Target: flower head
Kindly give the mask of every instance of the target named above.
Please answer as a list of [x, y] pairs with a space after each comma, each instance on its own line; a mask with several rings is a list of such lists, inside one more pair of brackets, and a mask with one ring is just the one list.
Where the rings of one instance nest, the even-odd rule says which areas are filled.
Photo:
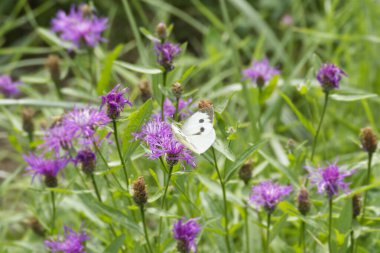
[[57, 123], [50, 128], [46, 129], [43, 137], [44, 142], [40, 145], [37, 147], [40, 149], [44, 149], [48, 151], [53, 151], [57, 154], [59, 154], [61, 149], [67, 150], [71, 148], [73, 145], [74, 133], [73, 131], [69, 131], [63, 123]]
[[368, 127], [364, 128], [362, 128], [360, 134], [360, 139], [362, 146], [363, 150], [371, 154], [375, 152], [376, 151], [378, 142], [376, 133], [370, 128]]
[[330, 198], [339, 193], [339, 188], [347, 192], [349, 189], [349, 183], [344, 182], [345, 177], [351, 176], [356, 170], [346, 171], [341, 172], [336, 164], [332, 164], [324, 168], [318, 168], [317, 170], [307, 167], [306, 168], [309, 172], [309, 177], [311, 183], [316, 185], [320, 194], [326, 193], [328, 196]]
[[45, 182], [46, 186], [51, 187], [56, 187], [57, 185], [57, 180], [56, 178], [59, 171], [65, 167], [69, 161], [69, 160], [65, 158], [47, 159], [43, 158], [45, 157], [34, 155], [35, 154], [30, 154], [29, 156], [25, 155], [24, 158], [27, 163], [28, 163], [28, 167], [25, 169], [28, 171], [32, 173], [33, 173], [33, 177], [37, 175], [44, 176], [45, 178]]
[[282, 201], [285, 196], [289, 195], [292, 190], [292, 186], [284, 186], [274, 183], [270, 181], [265, 181], [253, 187], [251, 192], [250, 201], [258, 206], [262, 206], [264, 207], [266, 211], [270, 213], [274, 211], [277, 205], [280, 201]]
[[145, 183], [144, 177], [141, 176], [136, 180], [133, 182], [133, 198], [136, 204], [140, 206], [142, 206], [147, 203], [148, 197], [147, 191], [147, 187]]
[[276, 68], [272, 67], [269, 63], [268, 59], [264, 58], [266, 59], [264, 59], [260, 61], [253, 61], [251, 67], [248, 68], [243, 71], [243, 75], [247, 78], [249, 78], [253, 80], [260, 87], [261, 87], [274, 76], [280, 74], [280, 71]]
[[342, 76], [347, 76], [345, 72], [334, 64], [323, 64], [319, 70], [317, 74], [317, 79], [320, 83], [325, 92], [327, 92], [333, 89], [338, 89]]
[[154, 48], [155, 51], [157, 56], [157, 60], [160, 65], [167, 71], [171, 71], [174, 67], [173, 63], [173, 59], [181, 52], [181, 50], [178, 44], [176, 44], [169, 42], [159, 43], [161, 42], [156, 42]]
[[112, 119], [115, 119], [119, 117], [121, 112], [123, 111], [126, 104], [132, 107], [132, 103], [126, 98], [124, 96], [128, 89], [126, 88], [120, 90], [120, 84], [118, 84], [107, 94], [105, 96], [101, 96], [102, 101], [101, 108], [106, 104], [107, 106], [107, 112], [108, 116]]
[[52, 31], [60, 34], [60, 37], [64, 40], [72, 42], [76, 47], [80, 47], [81, 44], [84, 43], [88, 46], [92, 47], [96, 46], [100, 42], [105, 40], [101, 36], [102, 32], [107, 28], [107, 18], [100, 18], [96, 16], [91, 12], [85, 11], [87, 9], [85, 5], [80, 6], [72, 6], [68, 14], [61, 10], [57, 13], [56, 17], [51, 22], [52, 27]]
[[13, 82], [10, 76], [6, 75], [0, 75], [0, 93], [3, 93], [6, 97], [10, 97], [16, 95], [20, 92], [18, 88], [19, 85], [21, 85], [21, 82]]
[[195, 241], [196, 237], [200, 231], [201, 229], [200, 225], [197, 223], [196, 219], [192, 218], [187, 221], [186, 222], [182, 219], [176, 222], [173, 227], [173, 231], [174, 239], [178, 241], [177, 248], [179, 252], [183, 253], [187, 253], [191, 251], [192, 249], [195, 253], [196, 251], [196, 245]]
[[74, 253], [84, 253], [86, 252], [85, 247], [85, 241], [90, 239], [90, 237], [84, 232], [83, 231], [77, 232], [66, 226], [64, 228], [64, 237], [61, 241], [58, 237], [57, 240], [47, 240], [45, 241], [45, 245], [49, 251], [53, 252]]
[[78, 151], [77, 155], [75, 159], [75, 162], [81, 164], [82, 170], [85, 174], [91, 174], [95, 170], [96, 164], [96, 156], [94, 152], [89, 149], [85, 149]]
[[157, 117], [153, 117], [150, 121], [143, 125], [141, 132], [134, 134], [135, 138], [141, 140], [147, 144], [151, 152], [148, 156], [151, 159], [156, 159], [163, 156], [166, 156], [166, 160], [170, 163], [174, 163], [180, 161], [184, 161], [191, 165], [191, 166], [195, 167], [195, 160], [191, 153], [191, 151], [182, 144], [175, 139], [170, 126], [167, 122], [162, 121], [158, 115]]
[[[190, 115], [192, 114], [192, 110], [188, 108], [192, 101], [192, 97], [187, 100], [179, 99], [178, 103], [179, 119], [180, 120], [182, 120], [186, 118]], [[164, 103], [164, 116], [168, 117], [173, 118], [176, 111], [176, 108], [170, 100], [167, 97]]]
[[306, 188], [302, 187], [299, 192], [297, 198], [297, 208], [302, 215], [305, 215], [310, 211], [311, 205], [309, 197], [309, 194]]
[[110, 122], [110, 118], [102, 111], [89, 107], [84, 108], [75, 108], [70, 112], [66, 114], [63, 120], [63, 123], [67, 130], [71, 132], [76, 138], [82, 137], [87, 138], [92, 138], [95, 133], [96, 127], [100, 127], [104, 126]]

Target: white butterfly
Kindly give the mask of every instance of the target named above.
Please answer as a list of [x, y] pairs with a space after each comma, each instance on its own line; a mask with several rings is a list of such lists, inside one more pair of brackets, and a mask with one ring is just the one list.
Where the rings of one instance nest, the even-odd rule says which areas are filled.
[[188, 148], [194, 152], [198, 154], [202, 154], [209, 149], [211, 145], [215, 142], [216, 136], [213, 126], [214, 111], [212, 107], [206, 108], [200, 110], [189, 117], [179, 129], [175, 124], [171, 124], [171, 127], [176, 138], [179, 141]]

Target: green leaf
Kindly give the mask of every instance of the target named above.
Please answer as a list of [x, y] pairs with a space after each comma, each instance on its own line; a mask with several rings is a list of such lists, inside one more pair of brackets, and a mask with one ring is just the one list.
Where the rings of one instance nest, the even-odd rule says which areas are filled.
[[257, 144], [252, 146], [251, 146], [244, 151], [237, 159], [234, 163], [232, 163], [231, 167], [227, 169], [227, 173], [225, 179], [225, 181], [228, 181], [233, 175], [244, 163], [258, 148], [260, 146], [265, 142], [261, 142]]
[[275, 223], [271, 230], [270, 237], [270, 241], [272, 241], [282, 230], [282, 229], [286, 222], [288, 215], [286, 214], [284, 214], [280, 219], [279, 221]]
[[260, 103], [261, 104], [262, 104], [272, 95], [274, 91], [277, 86], [279, 78], [279, 75], [275, 75], [269, 82], [265, 87], [259, 97]]
[[114, 239], [109, 246], [105, 249], [103, 253], [118, 253], [120, 248], [123, 246], [126, 236], [127, 235], [123, 234]]
[[154, 35], [150, 33], [150, 31], [143, 27], [140, 27], [139, 29], [140, 31], [145, 37], [153, 42], [157, 41], [157, 39]]
[[379, 95], [371, 93], [373, 94], [362, 94], [358, 95], [352, 94], [334, 94], [330, 95], [330, 98], [337, 101], [347, 102], [351, 102], [355, 101], [368, 99], [370, 98], [379, 97], [377, 96]]
[[109, 84], [112, 71], [112, 67], [115, 60], [116, 60], [120, 53], [123, 48], [123, 45], [118, 45], [115, 49], [106, 56], [103, 64], [103, 68], [101, 73], [100, 78], [97, 84], [97, 91], [98, 95], [102, 94], [103, 91], [107, 90]]
[[157, 68], [150, 68], [146, 67], [138, 66], [123, 62], [119, 61], [115, 61], [115, 64], [120, 67], [132, 71], [145, 74], [150, 74], [150, 75], [154, 74], [158, 74], [162, 73], [162, 70]]
[[184, 73], [178, 81], [178, 82], [182, 84], [183, 83], [185, 82], [194, 71], [196, 68], [196, 66], [192, 65], [194, 66], [190, 66]]
[[145, 120], [151, 115], [153, 107], [152, 105], [152, 101], [153, 100], [149, 99], [140, 107], [138, 111], [136, 111], [129, 115], [128, 120], [128, 124], [126, 127], [123, 131], [124, 132], [123, 137], [123, 149], [125, 156], [123, 157], [130, 157], [130, 156], [138, 146], [139, 142], [138, 141], [134, 141], [133, 133], [137, 132], [141, 127]]
[[293, 103], [289, 97], [285, 94], [281, 92], [279, 92], [279, 93], [284, 100], [285, 100], [292, 110], [296, 115], [305, 128], [313, 135], [315, 135], [316, 131], [311, 123], [312, 122], [309, 122], [297, 108]]
[[226, 157], [228, 159], [233, 162], [236, 160], [235, 156], [231, 151], [227, 145], [219, 139], [216, 139], [215, 144], [214, 142], [213, 147]]
[[67, 49], [74, 49], [75, 47], [73, 44], [67, 41], [64, 41], [60, 39], [57, 35], [50, 31], [44, 28], [39, 28], [38, 27], [37, 32], [41, 37], [44, 40], [49, 44], [52, 45]]

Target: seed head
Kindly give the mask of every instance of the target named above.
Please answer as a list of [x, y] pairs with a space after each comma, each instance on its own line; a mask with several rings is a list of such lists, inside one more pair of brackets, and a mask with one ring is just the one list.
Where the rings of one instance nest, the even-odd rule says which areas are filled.
[[178, 99], [181, 97], [183, 90], [183, 89], [182, 85], [178, 82], [177, 82], [173, 84], [172, 88], [172, 92], [174, 96]]

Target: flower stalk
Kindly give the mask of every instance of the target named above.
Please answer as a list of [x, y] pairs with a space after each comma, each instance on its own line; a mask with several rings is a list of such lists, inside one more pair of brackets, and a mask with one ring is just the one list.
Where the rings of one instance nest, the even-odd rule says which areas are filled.
[[115, 119], [112, 120], [113, 124], [114, 134], [119, 157], [121, 162], [125, 178], [126, 178], [126, 183], [128, 190], [129, 188], [129, 179], [126, 166], [125, 161], [121, 152], [121, 149], [119, 141], [117, 128], [117, 124]]
[[328, 227], [329, 225], [328, 232], [328, 244], [329, 252], [331, 253], [332, 251], [332, 218], [333, 202], [333, 198], [331, 197], [329, 197], [329, 220]]
[[267, 231], [266, 241], [265, 252], [268, 253], [269, 253], [270, 239], [270, 232], [271, 216], [271, 212], [267, 212], [267, 226], [266, 231], [267, 229], [266, 233]]
[[312, 145], [311, 161], [313, 161], [315, 153], [315, 150], [317, 145], [318, 139], [320, 132], [321, 127], [323, 122], [327, 107], [329, 99], [329, 93], [328, 91], [324, 91], [325, 95], [324, 104], [321, 116], [316, 133], [314, 137], [313, 146]]
[[52, 209], [52, 213], [51, 234], [54, 234], [55, 228], [56, 211], [55, 199], [55, 195], [54, 191], [51, 191], [51, 197]]

